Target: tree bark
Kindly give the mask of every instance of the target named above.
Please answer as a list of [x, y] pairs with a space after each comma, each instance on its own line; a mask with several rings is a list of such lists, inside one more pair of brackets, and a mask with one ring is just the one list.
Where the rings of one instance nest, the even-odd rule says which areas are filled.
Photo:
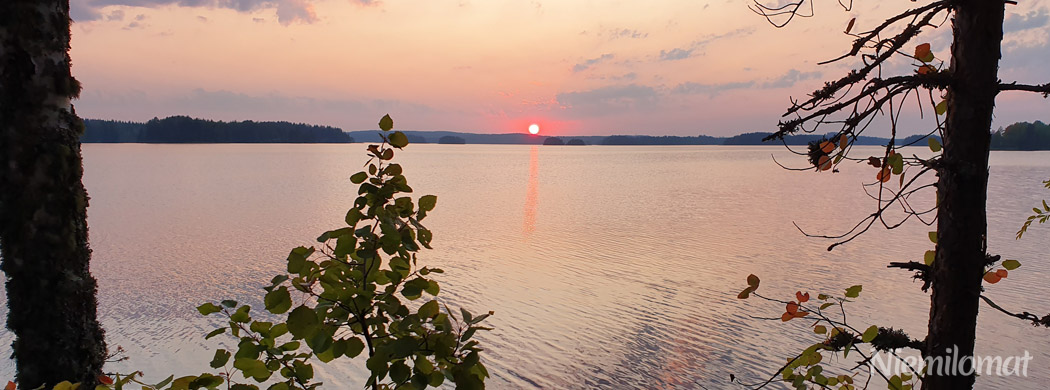
[[972, 360], [983, 273], [986, 265], [986, 208], [990, 130], [995, 97], [998, 91], [998, 62], [1001, 56], [1000, 48], [1003, 35], [1004, 5], [1003, 0], [958, 0], [954, 6], [952, 57], [950, 67], [952, 81], [949, 89], [942, 164], [938, 173], [938, 242], [936, 258], [932, 268], [932, 289], [930, 319], [924, 354], [948, 363], [939, 373], [932, 365], [923, 381], [923, 389], [972, 389], [975, 378], [972, 372]]
[[105, 358], [106, 349], [101, 328], [96, 317], [96, 282], [89, 272], [90, 251], [87, 239], [86, 209], [88, 197], [82, 182], [82, 164], [79, 138], [84, 128], [70, 102], [79, 92], [79, 83], [71, 76], [69, 55], [70, 25], [68, 0], [1, 0], [0, 5], [0, 266], [7, 276], [8, 328], [14, 333], [13, 356], [16, 361], [16, 380], [21, 389], [31, 389], [65, 380], [82, 383], [81, 388], [94, 388]]

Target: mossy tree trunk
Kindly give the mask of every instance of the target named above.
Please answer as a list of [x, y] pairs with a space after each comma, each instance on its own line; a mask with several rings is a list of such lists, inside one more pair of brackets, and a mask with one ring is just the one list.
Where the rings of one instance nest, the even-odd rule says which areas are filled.
[[8, 328], [16, 335], [12, 347], [17, 370], [16, 379], [21, 389], [32, 389], [66, 380], [83, 382], [82, 388], [93, 388], [103, 365], [106, 350], [102, 330], [96, 318], [96, 282], [89, 272], [90, 251], [87, 240], [86, 210], [88, 197], [82, 182], [82, 166], [79, 137], [84, 127], [73, 111], [71, 100], [79, 93], [79, 85], [71, 75], [69, 54], [70, 25], [68, 0], [1, 0], [0, 5], [0, 266], [7, 276]]
[[[949, 105], [944, 136], [943, 164], [939, 172], [938, 241], [937, 256], [932, 268], [932, 297], [926, 349], [927, 356], [939, 356], [943, 362], [956, 353], [958, 357], [973, 356], [976, 326], [984, 270], [987, 263], [986, 248], [986, 209], [990, 132], [994, 101], [999, 89], [997, 73], [1003, 34], [1004, 4], [1002, 0], [961, 0], [956, 2], [953, 22], [954, 42], [951, 49], [952, 57], [950, 66], [952, 78], [948, 100]], [[976, 376], [955, 372], [948, 375], [927, 374], [923, 382], [923, 389], [968, 389], [973, 387]], [[960, 371], [967, 371], [972, 364], [959, 364]]]

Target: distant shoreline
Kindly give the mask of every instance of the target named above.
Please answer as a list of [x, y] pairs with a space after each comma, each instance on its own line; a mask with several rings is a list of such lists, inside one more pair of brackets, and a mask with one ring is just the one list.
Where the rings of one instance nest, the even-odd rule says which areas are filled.
[[[381, 141], [379, 130], [363, 130], [346, 132], [339, 128], [286, 122], [257, 122], [251, 121], [227, 122], [198, 119], [182, 116], [175, 116], [162, 119], [155, 118], [145, 123], [89, 119], [85, 119], [85, 132], [81, 139], [83, 143], [209, 144], [270, 143], [276, 144], [313, 143], [377, 143]], [[608, 136], [548, 136], [519, 133], [484, 134], [444, 131], [421, 131], [403, 130], [411, 143], [522, 145], [651, 145], [656, 146], [681, 145], [781, 145], [802, 146], [832, 138], [834, 134], [807, 134], [786, 136], [783, 141], [762, 142], [769, 132], [750, 132], [729, 137], [691, 136], [614, 135]], [[1020, 122], [990, 134], [992, 150], [1050, 150], [1050, 126], [1038, 121], [1034, 123]], [[896, 140], [898, 146], [926, 146], [930, 137], [923, 135], [914, 135]], [[862, 136], [854, 139], [854, 145], [886, 146], [889, 138]]]

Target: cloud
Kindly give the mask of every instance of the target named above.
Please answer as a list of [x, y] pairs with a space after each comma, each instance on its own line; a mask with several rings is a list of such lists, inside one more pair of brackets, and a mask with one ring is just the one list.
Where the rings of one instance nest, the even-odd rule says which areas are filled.
[[614, 58], [614, 55], [610, 53], [606, 53], [598, 57], [586, 60], [573, 66], [572, 71], [577, 73], [586, 70], [592, 66], [607, 60]]
[[659, 97], [658, 91], [651, 87], [633, 84], [618, 86], [607, 86], [590, 90], [561, 93], [556, 95], [557, 102], [568, 109], [592, 115], [602, 115], [616, 113], [637, 108], [654, 106]]
[[1026, 30], [1045, 27], [1050, 19], [1050, 14], [1046, 8], [1041, 8], [1035, 11], [1032, 11], [1025, 15], [1015, 14], [1011, 14], [1005, 19], [1003, 28], [1006, 33], [1016, 32]]
[[801, 72], [795, 69], [791, 69], [782, 76], [772, 80], [767, 81], [761, 84], [762, 88], [772, 89], [777, 88], [785, 88], [793, 86], [799, 81], [819, 78], [822, 74], [818, 71], [808, 72]]
[[660, 55], [660, 61], [669, 61], [680, 60], [685, 59], [691, 57], [696, 48], [685, 49], [677, 48], [667, 51], [661, 50]]
[[279, 23], [286, 26], [294, 22], [299, 22], [309, 24], [319, 20], [314, 12], [313, 5], [304, 0], [284, 0], [279, 3], [277, 9], [277, 14]]
[[124, 11], [119, 9], [112, 11], [110, 14], [105, 17], [105, 20], [110, 21], [122, 21], [125, 15]]
[[769, 89], [786, 88], [794, 86], [799, 81], [821, 78], [821, 73], [817, 71], [809, 72], [801, 72], [795, 69], [791, 69], [781, 76], [763, 81], [746, 81], [719, 83], [710, 84], [706, 83], [687, 82], [677, 85], [672, 89], [672, 93], [678, 94], [695, 95], [704, 95], [714, 96], [726, 91], [752, 88]]
[[694, 41], [683, 47], [679, 48], [674, 48], [670, 50], [661, 50], [659, 56], [659, 61], [673, 61], [686, 59], [702, 53], [700, 50], [709, 44], [716, 41], [726, 39], [749, 35], [755, 32], [755, 27], [750, 27], [730, 31], [722, 34], [716, 34], [707, 36]]
[[680, 84], [673, 88], [671, 92], [678, 94], [690, 94], [688, 95], [705, 94], [711, 96], [715, 96], [724, 91], [750, 88], [757, 84], [753, 81], [747, 81], [745, 82], [734, 82], [711, 84], [688, 82]]
[[[172, 5], [184, 7], [224, 8], [246, 13], [267, 9], [274, 9], [282, 26], [294, 23], [312, 23], [319, 20], [313, 8], [312, 0], [70, 0], [70, 14], [75, 21], [84, 22], [103, 19], [100, 9], [109, 6], [123, 6], [153, 8]], [[380, 5], [380, 0], [349, 0], [350, 3], [365, 7]]]
[[646, 38], [648, 35], [648, 33], [644, 33], [637, 30], [624, 28], [622, 29], [615, 29], [615, 28], [608, 31], [607, 35], [611, 41], [619, 38], [640, 39]]

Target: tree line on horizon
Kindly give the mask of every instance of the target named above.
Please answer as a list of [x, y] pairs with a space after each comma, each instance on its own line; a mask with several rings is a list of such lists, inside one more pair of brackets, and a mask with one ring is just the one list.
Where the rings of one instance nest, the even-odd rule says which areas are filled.
[[[85, 119], [85, 131], [80, 140], [85, 143], [345, 143], [360, 142], [380, 142], [374, 130], [346, 132], [339, 128], [286, 122], [266, 122], [244, 121], [226, 122], [191, 118], [187, 116], [173, 116], [162, 119], [155, 118], [145, 123], [124, 121]], [[766, 132], [750, 132], [728, 137], [700, 136], [612, 135], [608, 136], [548, 137], [520, 134], [482, 134], [441, 131], [403, 131], [412, 143], [467, 144], [536, 144], [557, 145], [552, 139], [570, 139], [563, 144], [610, 145], [761, 145], [769, 143], [761, 141], [772, 133]], [[1050, 150], [1050, 125], [1037, 121], [1015, 123], [990, 133], [992, 150]], [[827, 139], [828, 135], [812, 134], [785, 136], [783, 142], [788, 145], [805, 145]], [[857, 138], [855, 145], [883, 146], [888, 142], [888, 138], [862, 136]], [[928, 135], [914, 135], [897, 141], [902, 145], [926, 145]], [[939, 136], [931, 136], [940, 142]]]
[[85, 119], [85, 130], [80, 142], [89, 143], [273, 143], [353, 143], [353, 138], [338, 128], [305, 124], [301, 123], [240, 121], [228, 122], [191, 118], [187, 116], [173, 116], [162, 119], [154, 118], [144, 123], [120, 121]]

